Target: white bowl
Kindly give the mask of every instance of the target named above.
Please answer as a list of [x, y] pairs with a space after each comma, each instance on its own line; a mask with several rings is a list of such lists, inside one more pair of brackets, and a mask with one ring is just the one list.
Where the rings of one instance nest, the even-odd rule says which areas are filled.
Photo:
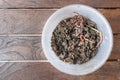
[[[73, 4], [75, 5], [70, 5], [62, 8], [58, 10], [53, 14], [50, 17], [47, 21], [44, 27], [42, 34], [42, 47], [45, 54], [45, 55], [51, 64], [56, 68], [62, 72], [73, 75], [83, 75], [94, 72], [95, 71], [101, 67], [106, 61], [110, 55], [112, 49], [113, 43], [113, 37], [111, 28], [108, 22], [104, 16], [95, 9], [91, 7], [85, 5], [77, 4]], [[51, 47], [51, 39], [52, 33], [60, 21], [64, 19], [75, 15], [75, 13], [73, 12], [75, 12], [79, 13], [87, 18], [91, 19], [93, 21], [97, 24], [99, 30], [103, 32], [103, 41], [99, 48], [99, 49], [95, 57], [94, 57], [89, 61], [83, 64], [78, 64], [74, 65], [74, 64], [65, 63], [58, 58], [54, 52]]]

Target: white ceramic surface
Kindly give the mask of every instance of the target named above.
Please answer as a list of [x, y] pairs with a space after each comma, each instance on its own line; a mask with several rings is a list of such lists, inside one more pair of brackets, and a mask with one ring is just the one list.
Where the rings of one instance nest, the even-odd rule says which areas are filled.
[[[42, 34], [42, 47], [45, 54], [45, 55], [51, 64], [56, 68], [62, 72], [73, 75], [83, 75], [94, 72], [95, 71], [101, 67], [106, 61], [110, 55], [112, 49], [113, 43], [113, 37], [111, 28], [108, 22], [104, 16], [100, 13], [97, 10], [85, 5], [77, 4], [73, 4], [75, 5], [70, 5], [62, 8], [58, 10], [51, 16], [50, 17], [47, 21], [44, 27]], [[75, 15], [74, 11], [75, 12], [80, 13], [82, 15], [94, 21], [97, 25], [99, 30], [103, 32], [103, 41], [100, 47], [96, 56], [89, 61], [85, 63], [80, 65], [76, 64], [76, 65], [65, 63], [63, 61], [59, 60], [59, 59], [52, 50], [51, 45], [51, 38], [53, 30], [54, 30], [60, 21], [64, 19]]]

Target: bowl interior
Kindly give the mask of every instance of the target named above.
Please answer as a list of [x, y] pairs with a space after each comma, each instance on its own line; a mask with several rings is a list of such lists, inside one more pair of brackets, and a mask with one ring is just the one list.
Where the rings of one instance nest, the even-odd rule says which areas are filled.
[[[102, 66], [108, 58], [112, 49], [113, 41], [113, 37], [112, 33], [111, 28], [108, 22], [104, 17], [104, 16], [99, 13], [99, 12], [92, 8], [84, 5], [77, 4], [75, 5], [66, 6], [66, 7], [60, 9], [53, 14], [47, 21], [43, 30], [42, 37], [42, 43], [43, 51], [44, 51], [47, 58], [54, 67], [63, 72], [68, 74], [77, 75], [84, 75], [92, 72], [96, 70]], [[60, 21], [64, 19], [75, 15], [75, 13], [73, 12], [75, 12], [79, 13], [85, 17], [90, 19], [96, 23], [99, 30], [103, 32], [103, 41], [99, 48], [98, 52], [95, 57], [94, 57], [89, 61], [85, 63], [80, 65], [76, 64], [76, 65], [65, 63], [58, 58], [53, 51], [51, 47], [51, 41], [52, 33]]]

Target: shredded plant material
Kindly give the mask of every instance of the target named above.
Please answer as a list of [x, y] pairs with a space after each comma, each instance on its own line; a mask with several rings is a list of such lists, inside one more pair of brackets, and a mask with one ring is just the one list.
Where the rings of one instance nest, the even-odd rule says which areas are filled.
[[76, 64], [80, 64], [84, 63], [88, 61], [96, 55], [98, 48], [102, 42], [103, 38], [101, 37], [103, 37], [102, 32], [101, 32], [97, 29], [97, 25], [92, 21], [89, 19], [84, 17], [77, 13], [75, 16], [62, 20], [57, 26], [55, 30], [54, 29], [51, 41], [51, 46], [53, 50], [59, 58], [60, 59], [65, 62], [67, 63]]

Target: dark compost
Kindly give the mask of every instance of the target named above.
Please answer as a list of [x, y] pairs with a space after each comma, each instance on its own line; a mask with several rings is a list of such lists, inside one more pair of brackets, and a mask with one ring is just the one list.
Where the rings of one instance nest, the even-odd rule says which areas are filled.
[[102, 32], [101, 32], [97, 29], [97, 25], [91, 20], [80, 15], [81, 14], [76, 14], [75, 16], [68, 18], [65, 19], [60, 22], [55, 29], [52, 34], [51, 42], [51, 46], [56, 55], [60, 58], [59, 59], [67, 63], [76, 64], [80, 64], [84, 63], [88, 61], [95, 56], [102, 41]]

